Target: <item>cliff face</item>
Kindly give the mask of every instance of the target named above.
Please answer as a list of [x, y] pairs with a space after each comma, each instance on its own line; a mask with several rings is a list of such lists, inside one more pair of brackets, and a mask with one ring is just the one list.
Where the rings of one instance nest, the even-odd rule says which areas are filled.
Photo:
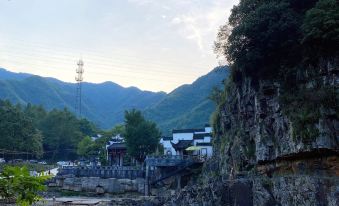
[[[273, 161], [293, 158], [299, 159], [311, 155], [317, 155], [317, 153], [338, 151], [339, 145], [339, 124], [336, 111], [337, 113], [338, 108], [325, 108], [321, 105], [318, 105], [321, 114], [318, 115], [316, 120], [312, 126], [317, 129], [316, 135], [303, 137], [300, 136], [300, 131], [296, 131], [295, 123], [286, 114], [286, 107], [296, 107], [293, 105], [282, 105], [281, 100], [283, 91], [278, 83], [267, 81], [259, 81], [255, 83], [247, 77], [240, 86], [234, 86], [228, 91], [231, 91], [226, 101], [220, 109], [220, 122], [216, 129], [218, 131], [216, 142], [221, 144], [214, 144], [219, 147], [217, 151], [221, 164], [220, 166], [223, 171], [230, 171], [233, 167], [234, 171], [245, 170], [253, 165], [258, 165]], [[320, 74], [315, 77], [299, 83], [298, 87], [298, 91], [306, 89], [317, 95], [316, 91], [329, 87], [335, 89], [336, 96], [333, 97], [338, 99], [338, 87], [339, 83], [338, 72], [339, 71], [338, 64], [327, 63], [322, 65]], [[311, 111], [311, 113], [316, 113], [316, 111]]]
[[[177, 205], [339, 205], [339, 133], [338, 106], [339, 66], [338, 61], [324, 61], [319, 67], [317, 75], [304, 74], [302, 79], [293, 90], [286, 92], [285, 88], [277, 81], [258, 80], [254, 81], [246, 76], [239, 85], [234, 84], [226, 88], [226, 100], [219, 107], [216, 114], [214, 148], [214, 158], [205, 164], [202, 176], [198, 182], [183, 189], [180, 194], [172, 197], [172, 204]], [[290, 94], [294, 99], [298, 99], [303, 103], [299, 105], [292, 101], [283, 101]], [[324, 102], [310, 110], [306, 104], [314, 104], [319, 100]], [[329, 101], [335, 101], [331, 106], [324, 106]], [[303, 92], [309, 94], [304, 100]]]

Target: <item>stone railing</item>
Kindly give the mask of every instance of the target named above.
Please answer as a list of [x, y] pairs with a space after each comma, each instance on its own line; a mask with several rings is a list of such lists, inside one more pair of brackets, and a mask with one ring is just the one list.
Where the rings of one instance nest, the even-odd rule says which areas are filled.
[[151, 156], [147, 156], [145, 161], [147, 166], [176, 166], [180, 164], [183, 164], [193, 162], [202, 162], [204, 161], [204, 157], [199, 156], [187, 155], [182, 156], [180, 155], [163, 155], [159, 156], [149, 155]]
[[77, 177], [94, 177], [109, 178], [126, 179], [130, 179], [143, 178], [144, 176], [144, 172], [142, 169], [135, 167], [127, 167], [111, 166], [107, 166], [103, 167], [99, 166], [95, 167], [67, 166], [68, 167], [63, 167], [59, 168], [59, 173], [57, 174], [63, 176], [66, 175], [73, 175]]

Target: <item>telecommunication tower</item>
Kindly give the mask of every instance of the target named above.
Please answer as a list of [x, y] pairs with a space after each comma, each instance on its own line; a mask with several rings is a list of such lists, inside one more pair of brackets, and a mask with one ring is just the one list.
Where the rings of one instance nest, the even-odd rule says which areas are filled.
[[77, 83], [76, 84], [76, 96], [75, 109], [75, 113], [79, 116], [77, 117], [81, 117], [81, 112], [82, 112], [81, 108], [82, 102], [82, 85], [84, 69], [83, 70], [84, 63], [82, 59], [81, 59], [77, 62], [77, 66], [75, 79]]

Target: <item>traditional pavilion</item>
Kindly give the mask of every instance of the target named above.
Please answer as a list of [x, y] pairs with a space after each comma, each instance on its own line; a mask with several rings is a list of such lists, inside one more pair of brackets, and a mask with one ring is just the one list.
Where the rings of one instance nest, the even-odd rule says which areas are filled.
[[127, 149], [125, 143], [123, 139], [120, 135], [115, 136], [117, 137], [112, 138], [112, 139], [108, 144], [106, 147], [107, 153], [107, 158], [109, 165], [114, 166], [123, 166], [124, 161], [123, 161], [125, 156], [127, 153]]

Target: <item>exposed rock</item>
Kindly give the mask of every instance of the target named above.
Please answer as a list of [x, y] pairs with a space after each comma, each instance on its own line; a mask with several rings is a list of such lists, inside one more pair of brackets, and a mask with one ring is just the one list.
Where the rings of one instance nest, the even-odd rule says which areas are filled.
[[[319, 106], [319, 113], [311, 128], [319, 131], [305, 137], [300, 136], [293, 122], [286, 112], [286, 105], [282, 104], [283, 87], [277, 82], [260, 80], [255, 81], [245, 77], [240, 85], [229, 85], [226, 101], [219, 107], [214, 140], [214, 157], [204, 165], [204, 169], [200, 179], [197, 183], [186, 186], [180, 193], [170, 197], [166, 204], [171, 205], [261, 205], [339, 205], [339, 134], [338, 105], [334, 108]], [[300, 91], [305, 89], [316, 92], [329, 87], [333, 89], [337, 98], [339, 91], [339, 79], [338, 72], [332, 72], [338, 70], [338, 63], [330, 63], [320, 65], [320, 74], [315, 78], [306, 76], [298, 87]]]

